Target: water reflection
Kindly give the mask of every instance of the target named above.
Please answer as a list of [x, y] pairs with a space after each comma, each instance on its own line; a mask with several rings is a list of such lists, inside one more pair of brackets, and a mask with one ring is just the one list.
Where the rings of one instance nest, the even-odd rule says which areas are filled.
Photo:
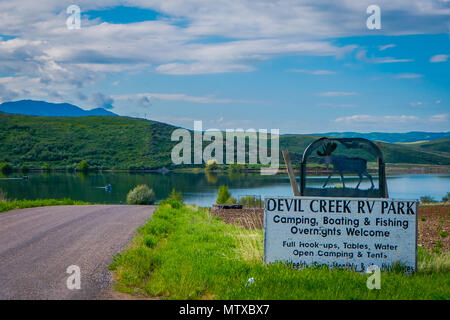
[[[283, 195], [293, 195], [287, 174], [271, 176], [262, 176], [257, 173], [222, 173], [200, 172], [198, 173], [169, 173], [165, 174], [153, 173], [90, 173], [86, 175], [81, 175], [77, 173], [28, 173], [29, 180], [22, 179], [20, 174], [13, 174], [7, 177], [0, 178], [0, 189], [6, 192], [9, 198], [21, 199], [60, 198], [68, 197], [77, 200], [82, 200], [97, 203], [125, 203], [127, 191], [140, 184], [146, 184], [154, 189], [157, 199], [163, 199], [174, 189], [183, 193], [186, 202], [206, 206], [210, 205], [215, 201], [218, 185], [228, 185], [231, 193], [235, 197], [251, 194], [264, 196]], [[423, 174], [413, 175], [412, 174], [388, 176], [388, 188], [390, 197], [400, 199], [417, 199], [424, 195], [429, 195], [439, 200], [450, 190], [450, 175], [429, 175]], [[327, 176], [316, 176], [307, 178], [308, 186], [321, 188]], [[354, 188], [359, 180], [357, 176], [346, 176], [346, 186]], [[335, 186], [340, 184], [340, 176], [331, 177], [329, 184]], [[360, 187], [366, 189], [370, 187], [370, 181], [363, 180]], [[104, 186], [111, 184], [111, 192], [106, 192]], [[375, 177], [374, 182], [377, 186], [378, 182]]]

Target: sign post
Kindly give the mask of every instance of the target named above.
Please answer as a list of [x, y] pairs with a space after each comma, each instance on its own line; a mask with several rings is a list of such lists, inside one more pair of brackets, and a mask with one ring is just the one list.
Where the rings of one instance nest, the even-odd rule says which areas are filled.
[[265, 197], [264, 227], [264, 261], [268, 263], [280, 261], [291, 263], [298, 268], [308, 266], [316, 263], [363, 272], [371, 265], [376, 265], [382, 270], [389, 270], [396, 262], [404, 266], [406, 272], [414, 272], [417, 267], [417, 201], [405, 201], [380, 198], [347, 198], [315, 197]]

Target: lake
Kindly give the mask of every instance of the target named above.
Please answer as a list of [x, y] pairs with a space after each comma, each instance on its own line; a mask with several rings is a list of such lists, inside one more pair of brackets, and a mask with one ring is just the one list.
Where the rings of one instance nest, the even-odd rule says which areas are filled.
[[[77, 173], [29, 173], [29, 180], [20, 179], [20, 174], [13, 174], [7, 177], [0, 178], [0, 189], [7, 193], [8, 199], [69, 198], [96, 203], [124, 203], [129, 190], [140, 184], [146, 184], [153, 188], [158, 200], [167, 197], [173, 188], [182, 192], [186, 203], [196, 204], [202, 206], [211, 206], [216, 198], [216, 191], [220, 185], [228, 185], [233, 196], [257, 195], [263, 197], [267, 195], [293, 195], [287, 174], [280, 174], [273, 176], [263, 176], [258, 173], [220, 173], [216, 174], [204, 172], [196, 173], [116, 173], [109, 172], [105, 173], [90, 173], [86, 175]], [[429, 195], [440, 201], [450, 189], [450, 174], [402, 174], [388, 176], [388, 187], [390, 198], [403, 199], [418, 199], [422, 196]], [[312, 177], [307, 180], [310, 184], [318, 187], [324, 183], [326, 177]], [[357, 181], [356, 177], [346, 177], [349, 186], [355, 185]], [[339, 178], [334, 177], [329, 184], [340, 184]], [[103, 187], [108, 184], [112, 184], [112, 190], [108, 193]], [[361, 188], [367, 188], [371, 185], [367, 180], [361, 184]], [[373, 180], [377, 185], [377, 179]]]

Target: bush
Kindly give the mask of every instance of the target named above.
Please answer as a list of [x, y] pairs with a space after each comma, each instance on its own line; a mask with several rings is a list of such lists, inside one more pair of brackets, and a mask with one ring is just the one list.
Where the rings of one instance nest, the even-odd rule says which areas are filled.
[[264, 207], [264, 203], [261, 199], [257, 198], [254, 196], [244, 196], [246, 197], [242, 197], [239, 201], [239, 204], [241, 204], [248, 208], [257, 208]]
[[23, 173], [28, 173], [29, 171], [29, 167], [24, 164], [22, 164], [20, 168], [20, 171]]
[[449, 192], [442, 198], [442, 202], [446, 202], [450, 201], [450, 192]]
[[223, 185], [221, 186], [220, 186], [218, 191], [217, 193], [218, 197], [216, 200], [216, 204], [231, 204], [236, 203], [236, 199], [232, 197], [228, 189], [228, 186]]
[[420, 202], [423, 203], [432, 203], [436, 201], [430, 196], [423, 196], [421, 197], [420, 198]]
[[159, 202], [160, 205], [170, 204], [172, 208], [178, 209], [182, 207], [184, 203], [183, 197], [181, 192], [176, 192], [174, 188], [168, 198]]
[[128, 204], [133, 205], [147, 205], [154, 204], [156, 200], [156, 198], [153, 190], [146, 185], [139, 185], [133, 189], [127, 194], [127, 198], [126, 200]]
[[42, 171], [50, 171], [51, 169], [50, 165], [47, 163], [45, 163], [41, 168]]
[[216, 159], [211, 159], [207, 161], [206, 166], [206, 170], [213, 171], [213, 170], [217, 170], [218, 166], [218, 163]]
[[12, 170], [12, 169], [11, 165], [7, 162], [3, 162], [1, 163], [0, 164], [0, 171], [4, 174], [10, 173]]
[[146, 234], [145, 236], [144, 234], [143, 240], [144, 244], [149, 248], [153, 248], [157, 245], [158, 241], [158, 238], [154, 235], [150, 234]]
[[237, 164], [231, 164], [229, 167], [231, 172], [235, 173], [243, 171], [244, 167], [242, 164], [235, 163]]
[[89, 170], [89, 166], [86, 160], [82, 160], [78, 165], [77, 167], [77, 171], [82, 172], [87, 172]]
[[168, 199], [172, 199], [177, 201], [181, 203], [182, 204], [184, 204], [184, 200], [183, 199], [182, 194], [181, 192], [177, 192], [175, 189], [174, 187], [171, 193], [168, 198]]
[[8, 201], [7, 197], [7, 193], [5, 192], [1, 189], [0, 190], [0, 202], [3, 202]]
[[226, 200], [225, 204], [235, 204], [237, 203], [237, 199], [231, 196], [232, 197], [230, 197]]

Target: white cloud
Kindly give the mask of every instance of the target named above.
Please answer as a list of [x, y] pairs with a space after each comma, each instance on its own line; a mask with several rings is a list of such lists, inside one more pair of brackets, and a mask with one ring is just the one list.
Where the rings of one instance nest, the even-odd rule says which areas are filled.
[[0, 102], [7, 101], [11, 100], [19, 96], [19, 93], [15, 91], [5, 88], [4, 85], [0, 84]]
[[225, 99], [219, 99], [209, 96], [192, 96], [185, 94], [173, 94], [151, 93], [139, 93], [137, 94], [130, 94], [116, 95], [112, 95], [113, 98], [117, 100], [133, 100], [138, 101], [143, 98], [147, 99], [149, 101], [155, 100], [178, 101], [182, 101], [198, 103], [206, 104], [209, 103], [257, 103], [254, 101], [241, 100]]
[[[152, 9], [163, 13], [165, 18], [157, 21], [122, 24], [103, 23], [99, 20], [89, 20], [84, 16], [80, 30], [67, 30], [65, 22], [68, 16], [66, 10], [68, 3], [58, 0], [37, 1], [33, 0], [0, 1], [0, 28], [2, 34], [17, 37], [13, 39], [0, 41], [0, 73], [13, 75], [16, 80], [20, 77], [25, 80], [4, 85], [6, 90], [18, 92], [22, 96], [46, 96], [51, 93], [58, 93], [62, 100], [69, 90], [76, 90], [96, 83], [112, 72], [128, 71], [132, 72], [153, 71], [174, 75], [204, 74], [230, 72], [249, 72], [258, 68], [257, 62], [281, 56], [296, 56], [303, 55], [340, 57], [354, 50], [356, 46], [340, 47], [328, 39], [332, 38], [370, 34], [363, 26], [365, 10], [371, 1], [344, 0], [340, 1], [322, 0], [311, 1], [281, 0], [274, 2], [262, 0], [242, 1], [217, 0], [213, 1], [193, 0], [97, 0], [76, 0], [82, 11], [106, 9], [119, 5]], [[383, 9], [383, 29], [378, 33], [391, 35], [447, 32], [450, 26], [449, 21], [450, 9], [444, 6], [436, 6], [433, 0], [379, 0], [377, 4]], [[392, 63], [413, 61], [409, 59], [385, 57], [366, 59], [372, 63]], [[311, 75], [326, 75], [327, 70], [312, 70]], [[367, 58], [364, 53], [359, 56]]]
[[357, 95], [357, 92], [352, 92], [334, 91], [329, 91], [327, 92], [322, 92], [318, 94], [319, 96], [328, 97], [333, 97], [350, 96]]
[[225, 64], [217, 62], [215, 63], [210, 62], [208, 63], [196, 62], [198, 63], [173, 63], [161, 65], [156, 68], [157, 71], [164, 74], [179, 75], [209, 74], [231, 72], [247, 72], [252, 71], [255, 69], [247, 65], [239, 64]]
[[315, 70], [297, 69], [290, 69], [289, 72], [293, 72], [302, 73], [313, 75], [328, 75], [335, 74], [336, 72], [329, 70]]
[[95, 92], [91, 94], [89, 98], [90, 102], [94, 107], [101, 108], [109, 109], [113, 108], [114, 99], [100, 92]]
[[402, 73], [397, 75], [396, 74], [395, 78], [400, 79], [415, 79], [423, 77], [423, 75], [422, 74], [412, 73]]
[[318, 104], [318, 106], [323, 107], [338, 107], [338, 108], [342, 107], [346, 108], [347, 107], [356, 107], [356, 105], [354, 104], [347, 104], [331, 103], [322, 103]]
[[418, 106], [422, 106], [423, 104], [423, 102], [421, 101], [417, 101], [415, 102], [410, 102], [409, 104], [414, 107]]
[[450, 56], [450, 55], [442, 54], [438, 54], [440, 55], [435, 55], [430, 58], [430, 62], [433, 63], [446, 62]]
[[378, 64], [397, 63], [412, 62], [415, 60], [411, 59], [387, 57], [367, 57], [367, 50], [364, 49], [357, 52], [356, 56], [359, 60], [374, 64]]
[[394, 44], [386, 44], [388, 45], [383, 45], [378, 47], [379, 51], [383, 51], [390, 48], [396, 47], [396, 45]]
[[433, 122], [447, 122], [448, 120], [448, 114], [437, 114], [439, 115], [434, 115], [429, 118], [430, 121]]
[[341, 123], [349, 124], [358, 123], [370, 123], [374, 124], [379, 123], [400, 123], [411, 122], [419, 120], [419, 118], [415, 116], [403, 115], [395, 115], [377, 116], [362, 114], [364, 115], [356, 115], [350, 116], [340, 117], [334, 120], [334, 122]]

